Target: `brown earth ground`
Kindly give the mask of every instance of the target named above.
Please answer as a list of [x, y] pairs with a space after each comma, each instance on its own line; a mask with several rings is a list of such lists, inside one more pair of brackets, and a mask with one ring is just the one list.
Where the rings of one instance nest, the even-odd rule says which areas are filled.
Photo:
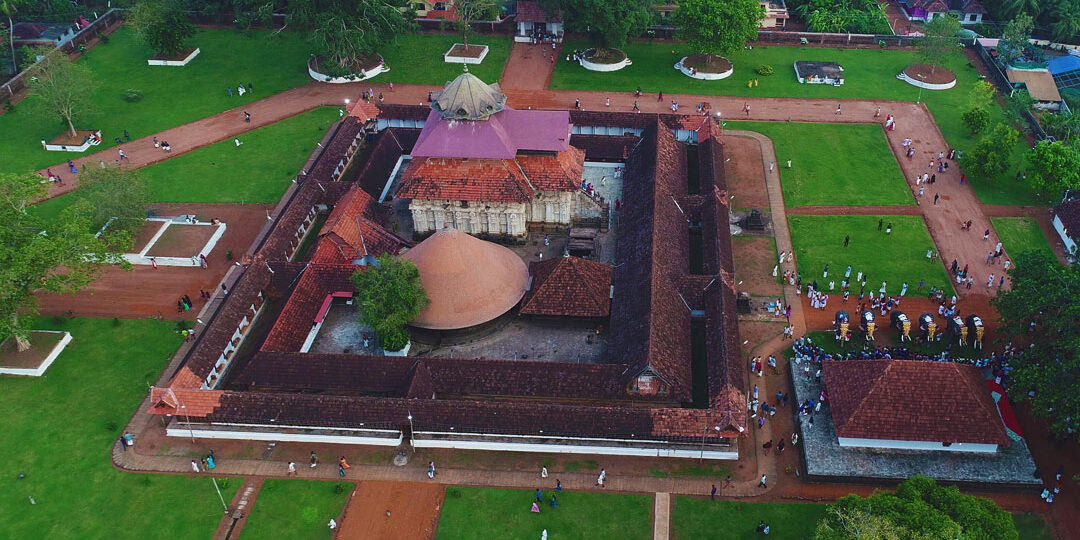
[[956, 80], [955, 74], [951, 71], [942, 67], [938, 67], [925, 64], [913, 64], [904, 69], [904, 73], [909, 77], [916, 80], [931, 84], [944, 84]]
[[556, 49], [552, 49], [550, 44], [535, 44], [514, 42], [500, 80], [500, 87], [528, 90], [545, 90], [549, 85], [553, 71], [554, 61], [561, 55], [561, 44], [557, 45]]
[[[217, 226], [205, 225], [193, 225], [171, 224], [147, 253], [148, 256], [161, 257], [191, 257], [197, 255], [206, 244], [217, 229]], [[226, 233], [229, 225], [226, 223]]]
[[[209, 268], [161, 266], [155, 269], [147, 265], [133, 265], [131, 272], [110, 267], [88, 288], [74, 295], [38, 294], [40, 312], [44, 315], [65, 315], [99, 317], [137, 318], [160, 315], [167, 319], [193, 319], [205, 301], [199, 298], [199, 290], [214, 292], [228, 269], [235, 261], [226, 260], [225, 252], [230, 249], [237, 260], [251, 245], [260, 229], [267, 222], [265, 213], [274, 207], [270, 205], [194, 204], [155, 204], [150, 207], [159, 215], [193, 214], [219, 219], [227, 225], [226, 231], [207, 259]], [[178, 312], [176, 301], [185, 294], [191, 297], [194, 303], [192, 310], [185, 313]]]
[[0, 366], [9, 368], [32, 369], [39, 367], [55, 346], [63, 338], [63, 333], [45, 332], [32, 332], [29, 339], [32, 346], [25, 351], [18, 351], [16, 339], [9, 337], [0, 344]]
[[339, 540], [412, 540], [433, 538], [438, 522], [444, 495], [445, 486], [435, 483], [401, 482], [366, 480], [361, 482], [351, 496], [335, 538]]
[[782, 294], [783, 289], [777, 279], [772, 276], [772, 268], [777, 264], [778, 256], [773, 238], [769, 236], [733, 236], [732, 241], [732, 251], [735, 264], [735, 278], [737, 283], [741, 283], [736, 288], [741, 292], [748, 292], [754, 297], [765, 296], [776, 297]]
[[743, 211], [754, 209], [766, 210], [769, 206], [768, 193], [764, 186], [763, 169], [763, 163], [760, 144], [752, 138], [735, 136], [725, 136], [724, 142], [725, 159], [731, 159], [725, 163], [725, 177], [730, 203], [733, 208]]

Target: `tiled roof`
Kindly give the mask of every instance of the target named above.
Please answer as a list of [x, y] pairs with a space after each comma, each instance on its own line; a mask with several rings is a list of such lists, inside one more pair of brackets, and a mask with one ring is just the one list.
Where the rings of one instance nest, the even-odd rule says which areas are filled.
[[531, 200], [535, 190], [514, 160], [466, 159], [442, 158], [413, 158], [401, 179], [396, 197], [410, 199], [491, 202], [526, 202]]
[[372, 102], [362, 99], [358, 99], [349, 107], [348, 116], [357, 118], [361, 124], [378, 117], [380, 113], [379, 107]]
[[635, 136], [614, 136], [580, 135], [576, 134], [571, 136], [571, 146], [585, 150], [587, 161], [624, 161], [640, 139]]
[[580, 188], [583, 172], [585, 157], [585, 151], [571, 147], [567, 150], [558, 152], [554, 155], [536, 154], [523, 154], [516, 157], [517, 164], [524, 173], [532, 186], [537, 190], [548, 191], [576, 191]]
[[215, 390], [204, 390], [184, 388], [154, 387], [151, 388], [149, 413], [163, 415], [182, 415], [194, 417], [203, 417], [208, 415], [220, 405], [220, 399], [224, 392]]
[[1080, 238], [1080, 200], [1072, 200], [1060, 204], [1054, 207], [1054, 213], [1061, 221], [1065, 229], [1066, 234], [1071, 238]]
[[516, 14], [514, 18], [516, 22], [562, 22], [561, 12], [554, 16], [550, 16], [540, 7], [538, 2], [531, 0], [517, 0], [516, 5]]
[[611, 312], [612, 344], [608, 351], [612, 360], [629, 364], [628, 378], [632, 378], [650, 368], [671, 385], [673, 398], [688, 400], [691, 394], [691, 384], [689, 338], [690, 314], [675, 285], [674, 279], [687, 271], [689, 247], [687, 220], [673, 197], [686, 193], [686, 151], [674, 139], [672, 132], [654, 118], [653, 123], [643, 135], [642, 142], [631, 154], [624, 177], [620, 234], [616, 241], [616, 261], [613, 274], [615, 289]]
[[549, 260], [531, 263], [530, 268], [533, 280], [531, 289], [526, 294], [518, 313], [525, 315], [563, 316], [578, 317], [606, 317], [610, 311], [610, 290], [612, 269], [610, 265], [577, 257], [558, 257]]
[[381, 195], [390, 176], [402, 155], [409, 154], [420, 133], [420, 129], [388, 128], [380, 132], [370, 150], [366, 160], [360, 168], [359, 172], [354, 182], [358, 184], [370, 195], [377, 200]]
[[823, 370], [831, 413], [838, 437], [957, 443], [1008, 444], [1002, 421], [981, 375], [976, 368], [959, 363], [906, 360], [847, 360], [823, 362]]
[[379, 223], [383, 210], [357, 183], [335, 206], [319, 234], [319, 239], [312, 261], [320, 263], [347, 264], [366, 255], [378, 256], [386, 253], [397, 254], [406, 245], [404, 241], [382, 227]]
[[349, 277], [361, 267], [350, 264], [310, 264], [297, 283], [284, 307], [262, 345], [262, 351], [296, 352], [300, 350], [316, 321], [316, 317], [328, 295], [340, 292], [351, 292], [355, 289]]
[[581, 400], [626, 398], [618, 378], [626, 367], [619, 364], [594, 364], [565, 361], [524, 361], [480, 358], [402, 357], [312, 353], [301, 355], [265, 351], [257, 353], [246, 367], [229, 381], [230, 387], [260, 390], [319, 392], [395, 396], [401, 397], [414, 383], [416, 363], [422, 361], [431, 381], [431, 389], [440, 396], [548, 397]]

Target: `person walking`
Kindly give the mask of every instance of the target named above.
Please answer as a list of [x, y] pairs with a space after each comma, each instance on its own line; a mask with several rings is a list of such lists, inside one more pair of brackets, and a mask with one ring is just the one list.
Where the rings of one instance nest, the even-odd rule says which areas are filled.
[[317, 466], [318, 462], [318, 457], [316, 452], [315, 451], [311, 451], [310, 458], [310, 468], [314, 468]]
[[850, 236], [848, 235], [846, 235], [843, 243], [843, 247], [848, 247], [850, 240]]
[[937, 205], [940, 197], [941, 196], [937, 193], [935, 193], [933, 203], [935, 205]]
[[126, 155], [122, 149], [118, 149], [119, 159], [121, 162], [126, 160], [128, 159]]
[[842, 115], [841, 106], [841, 104], [838, 104], [835, 113], [837, 115]]
[[759, 483], [759, 487], [763, 488], [767, 488], [767, 476], [766, 474], [762, 474]]
[[715, 500], [717, 492], [717, 486], [713, 483], [711, 487], [711, 492], [710, 496], [711, 500]]
[[291, 461], [288, 462], [287, 471], [287, 476], [292, 475], [296, 475], [297, 473], [295, 462]]
[[601, 487], [604, 487], [604, 482], [606, 478], [606, 469], [602, 468], [597, 479], [597, 485]]
[[249, 112], [245, 111], [244, 111], [243, 115], [245, 124], [246, 123], [250, 123], [251, 119], [251, 116]]
[[198, 461], [193, 459], [192, 461], [191, 459], [191, 466], [193, 470], [196, 474], [200, 472], [200, 467]]
[[879, 231], [881, 231], [883, 226], [883, 219], [879, 219], [879, 221], [877, 229]]
[[427, 473], [429, 479], [433, 479], [435, 477], [437, 473], [436, 468], [434, 461], [430, 461]]

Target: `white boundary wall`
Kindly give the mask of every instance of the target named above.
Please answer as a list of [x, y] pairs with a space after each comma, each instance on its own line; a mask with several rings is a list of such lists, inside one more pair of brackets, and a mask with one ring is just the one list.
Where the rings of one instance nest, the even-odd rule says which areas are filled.
[[147, 61], [148, 65], [155, 66], [163, 66], [180, 67], [185, 66], [197, 56], [201, 52], [199, 48], [196, 48], [186, 57], [182, 60], [177, 61], [169, 60], [162, 60], [148, 59]]
[[69, 332], [47, 331], [33, 331], [39, 333], [62, 333], [63, 336], [50, 353], [37, 368], [22, 368], [0, 367], [0, 374], [41, 377], [71, 341], [72, 337]]
[[[147, 222], [158, 222], [162, 223], [159, 229], [142, 250], [137, 253], [126, 253], [122, 255], [130, 264], [151, 265], [155, 262], [160, 266], [201, 266], [200, 256], [208, 256], [223, 235], [226, 229], [226, 223], [220, 222], [216, 225], [210, 222], [203, 222], [193, 221], [195, 216], [182, 216], [174, 218], [147, 218]], [[153, 246], [162, 236], [169, 226], [174, 225], [187, 226], [209, 226], [217, 228], [202, 249], [190, 257], [153, 257], [146, 255]]]

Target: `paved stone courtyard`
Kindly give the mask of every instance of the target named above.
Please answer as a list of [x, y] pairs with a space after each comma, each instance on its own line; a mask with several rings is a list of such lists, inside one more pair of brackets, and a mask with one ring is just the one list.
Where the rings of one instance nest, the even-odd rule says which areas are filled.
[[[335, 300], [324, 318], [324, 322], [313, 343], [310, 352], [315, 353], [375, 354], [380, 354], [376, 341], [370, 338], [375, 335], [372, 329], [358, 323], [358, 313], [355, 305], [346, 304], [343, 300]], [[363, 340], [365, 336], [369, 336], [369, 344], [365, 348]]]
[[[1017, 441], [993, 454], [981, 454], [841, 448], [837, 439], [831, 414], [827, 405], [814, 414], [813, 428], [809, 427], [809, 415], [798, 415], [796, 421], [808, 476], [831, 479], [865, 478], [902, 480], [917, 474], [929, 476], [944, 482], [1041, 485], [1041, 481], [1033, 476], [1036, 466], [1024, 440]], [[789, 371], [792, 375], [794, 398], [789, 404], [791, 413], [797, 413], [798, 404], [810, 399], [816, 400], [824, 386], [812, 376], [817, 367], [812, 367], [808, 375], [805, 361], [799, 365], [789, 359]]]
[[481, 357], [493, 359], [557, 361], [584, 363], [603, 363], [606, 346], [606, 334], [596, 335], [595, 325], [585, 322], [562, 321], [555, 323], [536, 322], [525, 318], [514, 318], [503, 327], [494, 332], [469, 342], [435, 348], [426, 354], [431, 356], [469, 358]]

